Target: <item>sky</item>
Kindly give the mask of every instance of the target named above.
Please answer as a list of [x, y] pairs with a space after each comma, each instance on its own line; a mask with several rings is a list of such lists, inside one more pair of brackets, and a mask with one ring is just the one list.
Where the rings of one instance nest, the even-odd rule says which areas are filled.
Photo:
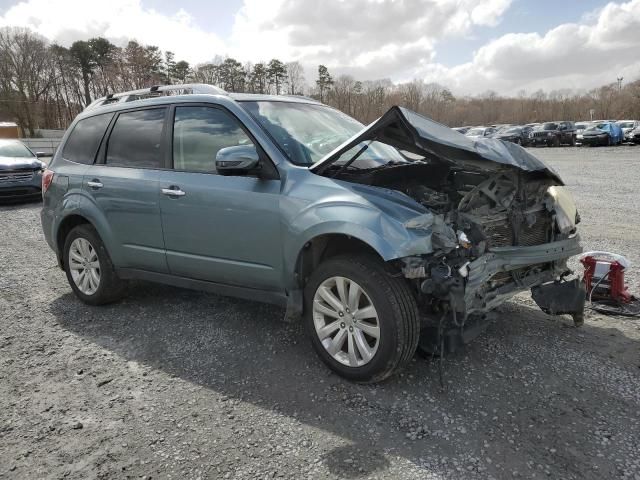
[[537, 90], [585, 90], [616, 81], [617, 76], [629, 81], [640, 78], [640, 0], [216, 0], [182, 0], [178, 2], [162, 0], [0, 0], [0, 26], [22, 26], [31, 28], [53, 42], [68, 45], [77, 40], [101, 35], [122, 46], [130, 39], [175, 52], [177, 58], [195, 64], [207, 62], [218, 56], [231, 56], [243, 62], [267, 61], [272, 58], [303, 63], [309, 84], [314, 81], [318, 63], [326, 65], [334, 76], [347, 73], [360, 80], [392, 79], [395, 83], [417, 79], [446, 85], [456, 94], [481, 94], [490, 90], [503, 94], [531, 93]]

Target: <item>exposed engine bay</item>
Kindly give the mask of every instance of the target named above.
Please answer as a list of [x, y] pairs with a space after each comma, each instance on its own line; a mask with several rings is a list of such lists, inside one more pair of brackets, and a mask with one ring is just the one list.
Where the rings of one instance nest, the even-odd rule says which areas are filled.
[[[406, 223], [406, 228], [424, 231], [431, 239], [433, 253], [402, 258], [399, 266], [404, 276], [414, 285], [425, 320], [443, 336], [445, 328], [458, 329], [461, 337], [467, 327], [477, 324], [493, 309], [518, 292], [549, 284], [568, 288], [566, 278], [572, 273], [567, 267], [567, 259], [582, 251], [574, 229], [580, 218], [571, 201], [564, 201], [567, 194], [550, 175], [508, 168], [485, 170], [452, 166], [439, 162], [417, 161], [412, 163], [390, 164], [368, 169], [332, 169], [330, 175], [342, 180], [395, 190], [404, 193], [430, 211]], [[554, 300], [554, 306], [540, 305], [543, 310], [556, 314], [582, 314], [584, 298], [574, 294], [571, 301]], [[571, 282], [575, 290], [581, 289], [577, 282]], [[453, 343], [446, 349], [455, 350]]]

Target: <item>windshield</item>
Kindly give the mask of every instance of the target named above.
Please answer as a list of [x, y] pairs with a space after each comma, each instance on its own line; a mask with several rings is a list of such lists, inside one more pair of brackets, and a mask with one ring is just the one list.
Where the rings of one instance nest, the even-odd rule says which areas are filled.
[[[247, 101], [240, 103], [273, 139], [293, 163], [300, 165], [312, 165], [364, 128], [362, 124], [345, 114], [327, 106], [313, 104], [273, 101]], [[343, 154], [335, 164], [339, 165], [348, 161], [367, 144], [367, 149], [359, 155], [350, 168], [369, 168], [392, 162], [407, 162], [406, 158], [395, 149], [387, 145], [375, 142], [363, 142]]]
[[521, 133], [521, 129], [519, 128], [509, 128], [505, 130], [500, 133], [509, 134], [519, 134]]
[[634, 122], [619, 122], [618, 125], [622, 128], [633, 128], [634, 126]]
[[34, 156], [28, 148], [19, 142], [10, 142], [8, 143], [0, 143], [0, 156], [4, 157], [21, 158], [27, 157], [28, 158], [33, 158]]
[[555, 123], [546, 123], [542, 125], [542, 130], [556, 130], [558, 129], [558, 125]]
[[598, 130], [608, 130], [609, 126], [610, 125], [605, 123], [601, 123], [599, 124], [593, 125], [590, 127], [585, 130], [591, 131]]
[[576, 124], [576, 129], [579, 130], [583, 130], [587, 128], [587, 124]]
[[485, 131], [485, 129], [481, 128], [472, 128], [474, 129], [470, 129], [466, 134], [468, 136], [483, 136]]

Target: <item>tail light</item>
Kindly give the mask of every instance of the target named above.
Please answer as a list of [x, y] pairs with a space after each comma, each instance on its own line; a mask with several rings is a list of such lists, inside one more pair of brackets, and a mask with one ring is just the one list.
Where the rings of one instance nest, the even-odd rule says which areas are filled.
[[43, 171], [42, 178], [42, 193], [43, 197], [44, 195], [51, 184], [53, 180], [55, 173], [54, 171], [47, 169]]

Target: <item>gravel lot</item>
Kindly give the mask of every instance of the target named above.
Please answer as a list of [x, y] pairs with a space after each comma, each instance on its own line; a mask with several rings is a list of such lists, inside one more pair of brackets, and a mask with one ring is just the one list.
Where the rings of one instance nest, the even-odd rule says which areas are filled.
[[[0, 206], [0, 478], [373, 478], [398, 479], [487, 478], [640, 479], [640, 320], [615, 318], [588, 313], [583, 329], [575, 329], [570, 318], [546, 316], [524, 294], [500, 309], [501, 315], [474, 344], [444, 361], [444, 391], [439, 386], [437, 362], [416, 357], [406, 372], [381, 385], [363, 386], [349, 383], [330, 373], [315, 357], [299, 325], [281, 323], [281, 309], [197, 292], [143, 283], [133, 284], [127, 300], [112, 306], [91, 309], [75, 299], [40, 231], [38, 204]], [[586, 248], [621, 252], [633, 262], [627, 278], [634, 292], [640, 293], [640, 147], [537, 149], [533, 151], [556, 167], [574, 191], [583, 220], [581, 230]]]

